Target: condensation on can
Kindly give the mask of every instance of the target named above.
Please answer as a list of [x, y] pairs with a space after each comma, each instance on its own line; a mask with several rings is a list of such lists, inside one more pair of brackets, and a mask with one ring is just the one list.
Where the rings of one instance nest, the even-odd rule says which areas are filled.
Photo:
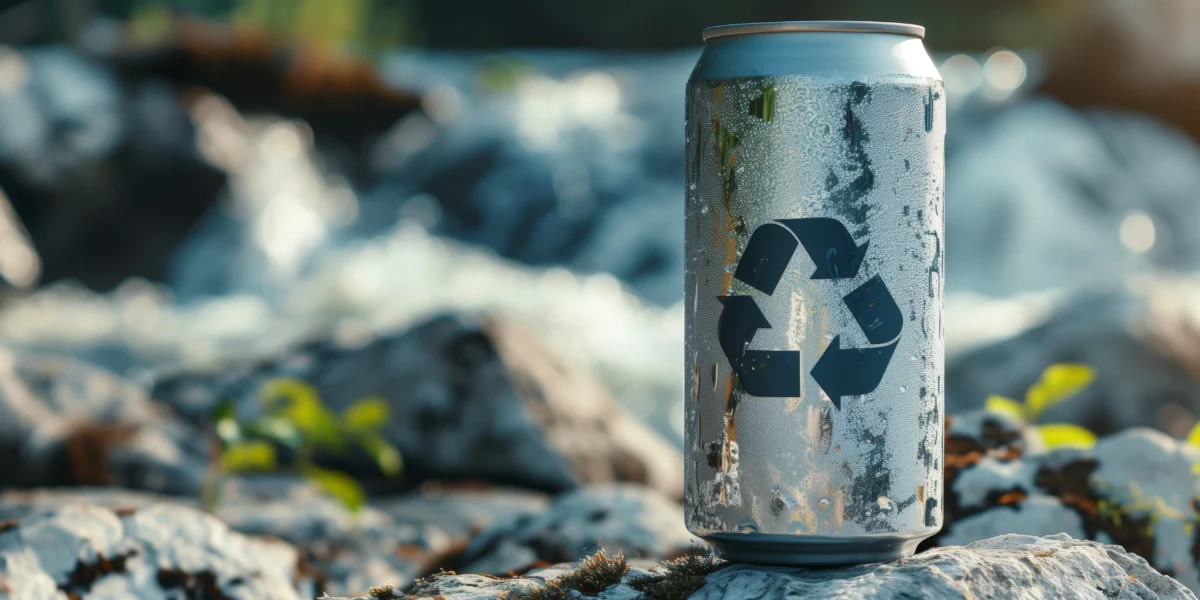
[[728, 559], [781, 564], [844, 564], [906, 556], [941, 527], [943, 451], [943, 259], [945, 102], [941, 80], [917, 37], [890, 30], [872, 33], [868, 24], [826, 31], [807, 23], [793, 33], [741, 33], [710, 40], [687, 87], [686, 328], [686, 522], [691, 531], [715, 544]]

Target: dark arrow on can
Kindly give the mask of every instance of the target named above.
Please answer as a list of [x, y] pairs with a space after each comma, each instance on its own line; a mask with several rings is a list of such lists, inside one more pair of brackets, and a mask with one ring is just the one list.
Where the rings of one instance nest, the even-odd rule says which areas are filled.
[[777, 221], [794, 233], [816, 266], [816, 270], [810, 278], [816, 280], [850, 278], [856, 277], [860, 266], [865, 256], [869, 241], [859, 247], [841, 222], [831, 218], [809, 218], [805, 219], [790, 219]]
[[726, 296], [717, 298], [723, 303], [723, 309], [718, 321], [719, 340], [723, 353], [729, 358], [732, 369], [737, 375], [743, 391], [752, 396], [763, 397], [783, 397], [799, 395], [800, 356], [796, 351], [764, 351], [747, 349], [759, 329], [770, 329], [771, 325], [752, 298], [747, 296]]
[[839, 336], [835, 336], [810, 373], [836, 407], [840, 409], [842, 396], [866, 394], [876, 389], [880, 383], [896, 347], [898, 340], [883, 346], [841, 349]]
[[752, 235], [735, 271], [735, 277], [769, 295], [773, 293], [798, 245], [802, 245], [817, 268], [809, 279], [818, 280], [852, 278], [856, 277], [867, 250], [868, 242], [859, 247], [841, 222], [831, 218], [784, 219], [760, 226]]
[[[802, 245], [817, 267], [810, 280], [853, 278], [857, 275], [869, 243], [859, 246], [841, 223], [833, 218], [784, 219], [759, 226], [752, 235], [734, 273], [736, 278], [768, 295], [773, 294], [798, 246]], [[842, 396], [870, 393], [879, 385], [896, 346], [904, 321], [899, 309], [881, 278], [877, 275], [844, 297], [844, 301], [871, 344], [891, 343], [877, 347], [841, 349], [839, 336], [834, 339], [811, 371], [812, 376], [839, 410]], [[799, 368], [800, 356], [798, 351], [765, 351], [748, 349], [757, 331], [772, 328], [769, 321], [750, 296], [720, 296], [723, 307], [718, 323], [718, 340], [744, 391], [753, 397], [794, 397], [800, 394]]]

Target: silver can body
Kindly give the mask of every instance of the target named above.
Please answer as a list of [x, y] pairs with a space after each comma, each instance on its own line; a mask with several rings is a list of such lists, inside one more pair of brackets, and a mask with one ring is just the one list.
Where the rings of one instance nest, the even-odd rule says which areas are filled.
[[917, 35], [896, 26], [799, 24], [793, 30], [775, 24], [757, 29], [752, 26], [710, 38], [687, 87], [686, 294], [686, 520], [690, 531], [714, 544], [727, 559], [766, 564], [850, 564], [887, 560], [911, 554], [919, 542], [941, 529], [943, 470], [943, 262], [945, 101], [941, 79]]

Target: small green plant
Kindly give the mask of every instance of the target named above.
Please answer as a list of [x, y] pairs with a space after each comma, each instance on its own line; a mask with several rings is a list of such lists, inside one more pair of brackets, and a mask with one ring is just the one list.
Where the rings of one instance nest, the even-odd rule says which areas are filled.
[[[1185, 443], [1200, 449], [1200, 421], [1198, 421], [1192, 428], [1185, 439]], [[1196, 463], [1197, 466], [1200, 466], [1200, 463]]]
[[[1076, 364], [1055, 364], [1046, 368], [1037, 382], [1027, 390], [1023, 403], [998, 395], [987, 397], [986, 411], [1013, 416], [1031, 424], [1035, 424], [1045, 410], [1079, 393], [1095, 380], [1095, 372], [1090, 366]], [[1046, 447], [1051, 449], [1063, 447], [1092, 448], [1096, 441], [1096, 435], [1082, 426], [1066, 423], [1032, 425], [1041, 436]]]
[[287, 468], [297, 472], [343, 503], [350, 511], [357, 511], [365, 502], [365, 493], [359, 484], [346, 473], [317, 466], [315, 459], [319, 450], [339, 454], [356, 445], [370, 455], [382, 473], [389, 477], [397, 477], [403, 468], [400, 453], [382, 436], [381, 429], [390, 421], [390, 408], [385, 400], [375, 397], [364, 398], [347, 407], [340, 416], [332, 414], [323, 404], [315, 388], [306, 382], [288, 378], [268, 380], [260, 392], [261, 416], [248, 420], [238, 420], [231, 403], [223, 403], [215, 413], [216, 431], [221, 450], [205, 487], [204, 502], [210, 510], [217, 505], [220, 487], [226, 475], [237, 473], [272, 472], [280, 470], [277, 448], [289, 449], [293, 458]]
[[1184, 511], [1171, 506], [1160, 496], [1148, 496], [1143, 493], [1140, 486], [1135, 482], [1130, 482], [1116, 489], [1131, 500], [1124, 504], [1111, 500], [1115, 495], [1113, 486], [1103, 479], [1094, 478], [1093, 485], [1099, 497], [1096, 505], [1098, 515], [1118, 527], [1122, 527], [1124, 520], [1135, 521], [1139, 516], [1144, 523], [1146, 537], [1154, 537], [1154, 528], [1163, 517], [1167, 517], [1182, 522], [1183, 531], [1190, 536], [1196, 521], [1196, 514], [1189, 515]]

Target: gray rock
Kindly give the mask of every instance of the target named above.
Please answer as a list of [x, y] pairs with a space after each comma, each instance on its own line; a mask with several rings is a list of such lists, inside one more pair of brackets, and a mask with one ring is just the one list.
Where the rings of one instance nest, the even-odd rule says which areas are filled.
[[1035, 497], [1010, 507], [1006, 506], [990, 509], [959, 520], [938, 541], [945, 546], [962, 545], [1004, 534], [1045, 535], [1060, 533], [1076, 538], [1085, 538], [1086, 534], [1079, 514], [1064, 506], [1057, 499], [1046, 497]]
[[422, 489], [421, 493], [375, 499], [371, 501], [372, 507], [388, 515], [398, 523], [408, 523], [416, 525], [433, 525], [452, 539], [464, 540], [475, 535], [496, 523], [545, 510], [550, 502], [546, 495], [530, 491], [514, 489], [454, 490]]
[[113, 485], [176, 494], [195, 494], [200, 490], [207, 465], [207, 441], [202, 432], [176, 418], [170, 410], [152, 403], [142, 389], [103, 370], [70, 360], [21, 353], [0, 348], [0, 454], [6, 457], [5, 469], [0, 469], [0, 489], [11, 486], [80, 485]]
[[936, 549], [903, 561], [829, 571], [789, 569], [764, 569], [747, 566], [735, 566], [710, 575], [704, 588], [691, 597], [696, 600], [724, 598], [856, 598], [895, 599], [917, 597], [946, 598], [1012, 597], [1019, 592], [1022, 598], [1194, 598], [1193, 594], [1179, 583], [1155, 571], [1143, 559], [1114, 546], [1104, 546], [1094, 542], [1074, 540], [1065, 535], [1039, 537], [1020, 535], [1006, 535], [965, 546]]
[[232, 532], [216, 518], [179, 505], [153, 504], [136, 509], [117, 511], [86, 505], [66, 506], [46, 515], [6, 523], [0, 534], [0, 591], [13, 598], [124, 597], [146, 598], [211, 597], [290, 600], [311, 595], [311, 587], [298, 593], [293, 578], [298, 564], [296, 550], [284, 542], [257, 540]]
[[[900, 561], [842, 568], [812, 569], [732, 565], [708, 575], [703, 586], [689, 598], [693, 600], [731, 600], [767, 598], [798, 599], [864, 598], [874, 600], [920, 598], [997, 598], [1056, 599], [1060, 598], [1145, 600], [1150, 598], [1189, 599], [1196, 597], [1178, 582], [1154, 570], [1141, 558], [1118, 547], [1073, 539], [1065, 535], [1046, 536], [1003, 535], [966, 546], [939, 548]], [[529, 578], [499, 579], [478, 575], [443, 575], [425, 583], [416, 591], [423, 597], [440, 597], [450, 600], [471, 600], [500, 597], [504, 594], [535, 588], [542, 579], [554, 580], [567, 571], [560, 567], [532, 573]], [[609, 600], [631, 600], [640, 596], [629, 582], [649, 574], [642, 569], [631, 569], [623, 582], [604, 591], [597, 597]]]
[[191, 119], [173, 89], [159, 82], [137, 82], [126, 79], [92, 57], [66, 46], [38, 46], [0, 51], [4, 73], [8, 73], [0, 103], [0, 187], [5, 191], [31, 240], [36, 253], [0, 269], [0, 274], [19, 287], [72, 278], [94, 289], [107, 290], [129, 277], [164, 278], [166, 259], [207, 207], [215, 203], [226, 176], [200, 155]]
[[[573, 52], [524, 54], [513, 58], [522, 64], [509, 93], [483, 91], [476, 82], [493, 58], [485, 54], [410, 52], [390, 57], [384, 68], [390, 79], [409, 89], [428, 89], [431, 103], [441, 100], [455, 109], [445, 118], [423, 119], [397, 125], [397, 134], [407, 125], [409, 136], [384, 141], [376, 149], [383, 190], [404, 199], [419, 193], [437, 204], [436, 232], [487, 247], [526, 264], [563, 265], [580, 272], [610, 272], [653, 302], [667, 304], [679, 301], [684, 256], [678, 217], [683, 209], [683, 180], [677, 165], [683, 156], [683, 105], [676, 99], [696, 58], [696, 50], [649, 55], [605, 56]], [[414, 146], [412, 131], [421, 131], [426, 142]], [[585, 104], [570, 99], [588, 97]]]
[[559, 563], [577, 560], [602, 548], [611, 555], [619, 552], [631, 559], [662, 559], [685, 551], [699, 543], [684, 527], [681, 507], [654, 490], [626, 485], [587, 487], [561, 496], [544, 512], [519, 516], [497, 524], [474, 537], [463, 553], [454, 559], [453, 570], [503, 575], [511, 571], [523, 571], [537, 562]]
[[[1200, 266], [1200, 219], [1190, 191], [1200, 185], [1200, 147], [1192, 140], [1150, 118], [1133, 114], [1074, 110], [1047, 98], [1012, 103], [983, 119], [961, 124], [947, 150], [947, 193], [952, 205], [946, 216], [946, 243], [947, 293], [968, 292], [997, 296], [1047, 289], [1067, 289], [1119, 283], [1123, 277], [1147, 273], [1193, 271]], [[1155, 231], [1148, 247], [1123, 245], [1121, 230], [1126, 219], [1137, 212], [1149, 218]]]
[[[1055, 449], [1048, 452], [1023, 446], [1023, 440], [1034, 436], [1032, 427], [1015, 436], [1009, 417], [974, 414], [951, 419], [951, 437], [948, 444], [947, 525], [934, 541], [939, 545], [964, 544], [1004, 533], [1043, 535], [1065, 532], [1072, 536], [1119, 544], [1149, 560], [1156, 569], [1168, 573], [1193, 590], [1200, 590], [1200, 573], [1197, 569], [1200, 514], [1195, 498], [1200, 497], [1200, 483], [1194, 475], [1200, 467], [1200, 449], [1152, 429], [1133, 429], [1102, 438], [1093, 449]], [[979, 423], [994, 436], [989, 443], [978, 430], [971, 436], [969, 423]]]
[[1098, 468], [1091, 474], [1091, 483], [1098, 493], [1132, 519], [1147, 519], [1153, 533], [1155, 552], [1152, 563], [1161, 570], [1169, 573], [1193, 590], [1200, 590], [1200, 572], [1197, 568], [1197, 533], [1194, 526], [1200, 520], [1195, 499], [1200, 497], [1200, 482], [1195, 478], [1200, 460], [1200, 449], [1152, 429], [1134, 429], [1101, 439], [1093, 450]]
[[[622, 481], [644, 483], [679, 498], [682, 494], [681, 455], [675, 447], [620, 409], [595, 379], [553, 357], [530, 335], [510, 322], [457, 316], [435, 318], [397, 336], [380, 338], [358, 349], [344, 349], [327, 342], [306, 347], [280, 359], [213, 378], [209, 376], [183, 376], [159, 383], [153, 394], [199, 423], [206, 422], [218, 398], [236, 398], [242, 413], [257, 411], [262, 384], [274, 377], [295, 377], [315, 385], [327, 407], [338, 413], [362, 397], [379, 396], [391, 403], [391, 420], [383, 432], [404, 456], [406, 486], [428, 480], [480, 480], [550, 491], [568, 490], [580, 484]], [[378, 487], [388, 485], [365, 455], [336, 466]]]
[[1131, 280], [1126, 290], [1065, 297], [1047, 321], [1013, 338], [975, 350], [947, 364], [947, 412], [953, 414], [980, 408], [990, 393], [1020, 399], [1048, 365], [1064, 362], [1089, 364], [1097, 373], [1097, 381], [1078, 395], [1051, 408], [1040, 418], [1044, 422], [1071, 422], [1081, 424], [1098, 433], [1109, 433], [1131, 427], [1153, 426], [1182, 437], [1200, 413], [1200, 357], [1197, 353], [1200, 317], [1194, 307], [1200, 305], [1200, 285], [1193, 279], [1148, 281]]
[[[213, 515], [234, 530], [247, 535], [285, 540], [295, 546], [306, 572], [319, 591], [337, 594], [363, 592], [379, 581], [410, 583], [430, 558], [449, 549], [452, 539], [438, 524], [418, 521], [397, 523], [385, 513], [369, 506], [354, 514], [307, 483], [281, 478], [262, 478], [257, 480], [234, 480], [225, 486]], [[0, 494], [0, 520], [46, 518], [68, 508], [84, 505], [118, 511], [165, 505], [179, 506], [181, 510], [196, 510], [198, 502], [188, 500], [174, 501], [155, 495], [111, 488], [11, 491]]]

